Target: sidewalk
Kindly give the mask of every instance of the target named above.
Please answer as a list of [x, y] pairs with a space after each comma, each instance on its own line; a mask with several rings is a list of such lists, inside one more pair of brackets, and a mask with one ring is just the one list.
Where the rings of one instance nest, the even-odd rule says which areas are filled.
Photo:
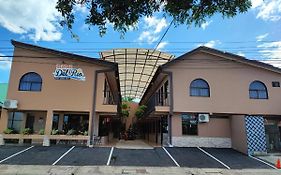
[[149, 145], [142, 140], [119, 140], [119, 141], [116, 145], [115, 147], [117, 148], [124, 149], [153, 149], [153, 147]]
[[90, 175], [88, 174], [95, 175], [120, 175], [124, 174], [135, 175], [143, 175], [141, 174], [148, 175], [146, 174], [161, 175], [165, 174], [174, 175], [181, 175], [179, 174], [188, 175], [262, 175], [266, 174], [271, 175], [281, 175], [281, 170], [254, 169], [237, 170], [215, 169], [199, 169], [189, 168], [167, 167], [135, 167], [113, 166], [41, 166], [27, 165], [23, 166], [15, 165], [0, 165], [0, 174], [3, 175], [16, 175], [14, 174], [21, 175]]

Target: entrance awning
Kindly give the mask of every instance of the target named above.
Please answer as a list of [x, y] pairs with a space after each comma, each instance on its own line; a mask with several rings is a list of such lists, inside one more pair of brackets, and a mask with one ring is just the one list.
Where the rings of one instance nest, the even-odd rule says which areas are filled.
[[141, 99], [145, 91], [156, 71], [159, 66], [169, 61], [175, 57], [169, 54], [158, 51], [152, 49], [130, 48], [125, 48], [123, 49], [115, 49], [101, 52], [101, 59], [113, 62], [118, 63], [120, 83], [121, 92], [122, 98], [129, 97], [137, 99]]

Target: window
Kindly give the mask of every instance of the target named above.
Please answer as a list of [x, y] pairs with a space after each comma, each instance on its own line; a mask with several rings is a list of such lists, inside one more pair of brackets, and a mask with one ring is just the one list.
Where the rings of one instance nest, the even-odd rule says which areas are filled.
[[34, 72], [29, 72], [31, 73], [27, 73], [21, 77], [19, 85], [19, 91], [41, 91], [42, 81], [41, 76], [38, 74]]
[[185, 135], [197, 135], [198, 133], [198, 120], [196, 116], [195, 115], [187, 114], [182, 114], [182, 134]]
[[190, 96], [195, 96], [206, 97], [210, 97], [210, 92], [208, 83], [205, 80], [201, 79], [196, 79], [192, 81], [190, 85]]
[[249, 89], [249, 95], [250, 99], [268, 99], [268, 96], [267, 89], [264, 83], [263, 83], [259, 81], [255, 81], [251, 83]]
[[23, 113], [19, 112], [9, 112], [8, 119], [8, 128], [10, 128], [17, 132], [18, 134], [21, 130], [21, 128], [23, 120]]

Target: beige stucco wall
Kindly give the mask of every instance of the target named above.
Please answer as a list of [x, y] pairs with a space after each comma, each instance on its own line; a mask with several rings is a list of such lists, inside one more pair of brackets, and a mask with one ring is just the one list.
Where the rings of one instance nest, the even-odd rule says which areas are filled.
[[[192, 112], [223, 113], [256, 114], [272, 114], [281, 115], [281, 110], [280, 106], [281, 98], [281, 88], [273, 88], [271, 84], [273, 80], [281, 82], [281, 75], [270, 71], [231, 61], [229, 61], [223, 58], [205, 53], [197, 53], [188, 57], [188, 58], [170, 66], [166, 70], [171, 71], [173, 75], [173, 100], [174, 104], [173, 107], [174, 112]], [[189, 86], [192, 81], [198, 78], [203, 78], [209, 83], [210, 89], [210, 98], [206, 97], [191, 97], [189, 94]], [[249, 99], [249, 84], [255, 80], [260, 80], [267, 86], [269, 98], [268, 100]]]
[[210, 118], [210, 121], [206, 123], [199, 123], [198, 128], [198, 135], [204, 137], [226, 137], [230, 138], [231, 137], [230, 120], [227, 118]]
[[[109, 69], [103, 66], [62, 57], [54, 54], [19, 48], [15, 47], [14, 56], [10, 75], [9, 86], [7, 95], [7, 99], [11, 99], [18, 100], [18, 110], [23, 111], [29, 111], [33, 110], [40, 111], [48, 111], [47, 115], [52, 115], [53, 111], [66, 111], [73, 112], [77, 111], [82, 112], [90, 112], [90, 121], [92, 114], [93, 106], [94, 84], [95, 74], [97, 70], [102, 70]], [[86, 77], [86, 81], [68, 80], [54, 80], [53, 73], [57, 64], [65, 64], [72, 65], [75, 67], [81, 68]], [[36, 72], [42, 77], [42, 87], [40, 92], [18, 91], [20, 77], [29, 72]], [[103, 105], [103, 89], [105, 78], [104, 73], [99, 73], [98, 75], [96, 103], [96, 109], [106, 112], [116, 112], [116, 105]], [[7, 124], [7, 114], [2, 113], [0, 121], [1, 123], [0, 128], [0, 132], [6, 128]], [[48, 120], [46, 121], [49, 125], [52, 122]]]
[[247, 138], [246, 133], [245, 120], [245, 116], [243, 115], [233, 115], [231, 118], [231, 132], [232, 144], [232, 148], [241, 152], [247, 154]]
[[[197, 137], [218, 137], [229, 138], [231, 137], [230, 120], [227, 118], [210, 118], [210, 121], [207, 123], [198, 123], [198, 133]], [[183, 136], [182, 133], [182, 121], [181, 114], [177, 114], [173, 116], [172, 117], [172, 136]]]

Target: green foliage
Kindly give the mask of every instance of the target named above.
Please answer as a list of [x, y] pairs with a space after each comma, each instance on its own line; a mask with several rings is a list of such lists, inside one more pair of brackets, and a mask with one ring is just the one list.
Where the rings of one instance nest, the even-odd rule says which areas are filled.
[[123, 97], [122, 100], [124, 102], [133, 102], [134, 98], [132, 97]]
[[138, 107], [135, 113], [135, 115], [138, 119], [142, 117], [143, 117], [144, 114], [146, 109], [147, 109], [147, 106], [143, 105], [142, 105]]
[[51, 135], [59, 135], [60, 134], [59, 130], [54, 129], [51, 131]]
[[44, 135], [45, 131], [44, 133], [44, 129], [40, 129], [39, 131], [39, 135]]
[[88, 131], [84, 131], [83, 135], [86, 136], [88, 136]]
[[6, 128], [3, 132], [5, 134], [15, 134], [15, 131], [14, 130], [10, 128]]
[[122, 110], [122, 117], [123, 117], [127, 118], [129, 115], [129, 111], [127, 110]]
[[24, 135], [27, 135], [32, 134], [32, 130], [29, 128], [25, 128], [20, 132]]
[[128, 104], [123, 102], [121, 108], [125, 110], [126, 109], [128, 109]]
[[66, 26], [69, 30], [74, 38], [78, 36], [71, 32], [71, 30], [75, 20], [74, 11], [74, 7], [80, 5], [88, 7], [89, 12], [84, 22], [90, 26], [98, 26], [99, 30], [100, 36], [106, 34], [108, 22], [113, 24], [113, 29], [121, 34], [121, 37], [132, 27], [136, 28], [136, 25], [142, 17], [150, 17], [157, 12], [162, 12], [164, 17], [171, 17], [175, 26], [180, 24], [184, 24], [188, 26], [194, 23], [196, 26], [200, 26], [208, 18], [219, 13], [224, 17], [232, 17], [238, 14], [247, 12], [251, 6], [251, 0], [233, 0], [229, 1], [215, 0], [198, 0], [189, 1], [177, 0], [179, 1], [171, 0], [125, 0], [119, 1], [97, 0], [58, 0], [56, 7], [63, 17], [63, 20], [60, 22], [61, 26]]
[[68, 135], [76, 135], [77, 134], [76, 130], [72, 129], [71, 129], [65, 134]]

